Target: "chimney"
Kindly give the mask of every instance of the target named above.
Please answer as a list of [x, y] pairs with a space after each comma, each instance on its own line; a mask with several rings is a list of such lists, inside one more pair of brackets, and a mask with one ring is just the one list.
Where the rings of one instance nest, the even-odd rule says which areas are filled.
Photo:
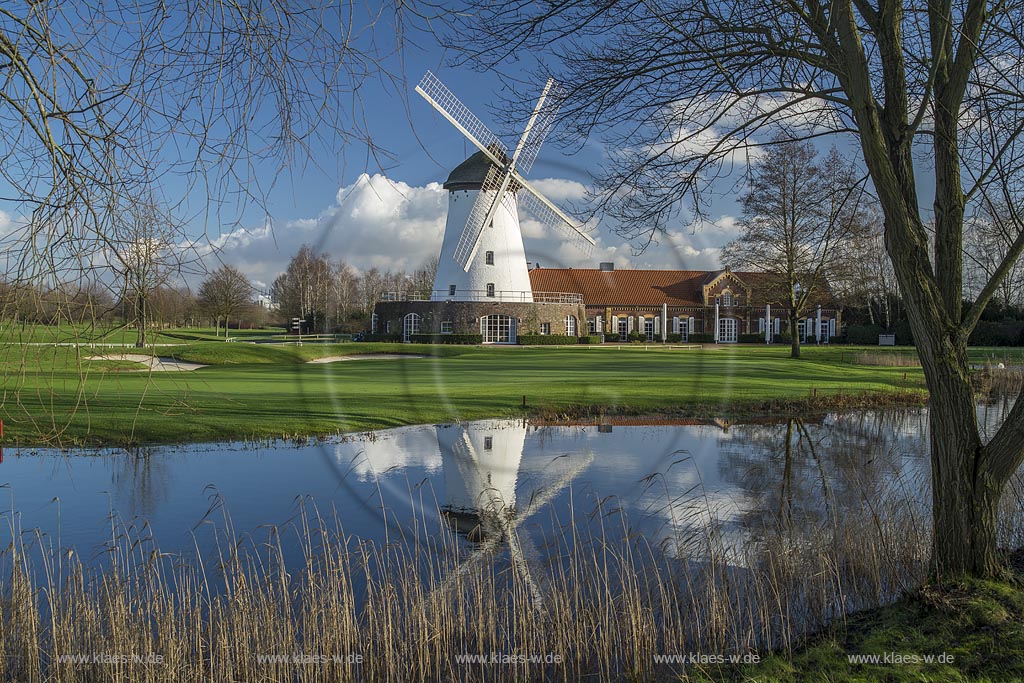
[[610, 272], [614, 271], [614, 262], [601, 262], [599, 265], [599, 270], [603, 272]]

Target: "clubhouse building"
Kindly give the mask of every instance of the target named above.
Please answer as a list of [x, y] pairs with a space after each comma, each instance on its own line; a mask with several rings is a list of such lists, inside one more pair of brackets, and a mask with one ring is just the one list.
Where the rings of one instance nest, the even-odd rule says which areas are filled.
[[[788, 293], [774, 275], [753, 272], [711, 271], [618, 269], [605, 262], [597, 269], [532, 267], [529, 271], [530, 291], [497, 290], [492, 286], [462, 294], [455, 287], [427, 294], [389, 293], [375, 308], [371, 323], [372, 333], [398, 335], [407, 342], [415, 334], [480, 334], [485, 343], [516, 343], [518, 335], [549, 334], [579, 336], [590, 334], [616, 334], [623, 340], [634, 331], [647, 341], [674, 339], [718, 343], [754, 342], [769, 343], [788, 330]], [[841, 311], [827, 285], [817, 286], [797, 325], [801, 341], [815, 340], [823, 344], [840, 333]]]

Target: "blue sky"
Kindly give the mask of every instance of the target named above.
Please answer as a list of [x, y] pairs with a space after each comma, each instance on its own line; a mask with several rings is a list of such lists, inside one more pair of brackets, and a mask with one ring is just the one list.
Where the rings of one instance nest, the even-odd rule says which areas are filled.
[[[395, 59], [386, 66], [406, 79], [407, 89], [375, 83], [361, 91], [361, 105], [371, 114], [367, 133], [391, 158], [369, 156], [364, 145], [351, 145], [343, 150], [322, 150], [312, 165], [279, 176], [267, 204], [273, 227], [268, 227], [260, 214], [250, 211], [240, 228], [208, 230], [222, 260], [238, 266], [261, 286], [267, 286], [302, 243], [313, 243], [334, 258], [342, 258], [358, 269], [414, 269], [438, 254], [444, 222], [446, 196], [439, 186], [451, 169], [476, 149], [412, 89], [427, 69], [432, 71], [510, 147], [514, 147], [519, 131], [500, 126], [500, 112], [494, 111], [507, 95], [498, 76], [448, 64], [445, 53], [431, 36], [420, 36], [416, 45], [406, 46], [401, 65]], [[599, 261], [615, 261], [618, 267], [717, 268], [717, 248], [735, 236], [735, 203], [726, 200], [715, 207], [716, 224], [694, 230], [682, 216], [670, 239], [639, 255], [605, 223], [597, 226], [598, 249], [589, 257], [544, 234], [537, 225], [523, 225], [528, 259], [549, 266], [595, 267]], [[570, 214], [605, 156], [601, 141], [593, 140], [574, 150], [564, 150], [553, 144], [545, 144], [529, 176]]]

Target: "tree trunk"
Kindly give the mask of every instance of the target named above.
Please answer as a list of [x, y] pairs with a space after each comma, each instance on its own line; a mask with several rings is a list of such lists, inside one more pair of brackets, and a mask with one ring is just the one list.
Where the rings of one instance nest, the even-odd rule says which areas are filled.
[[797, 318], [791, 313], [789, 319], [789, 323], [791, 338], [791, 358], [799, 359], [801, 351], [800, 346], [800, 341], [798, 331], [798, 325]]

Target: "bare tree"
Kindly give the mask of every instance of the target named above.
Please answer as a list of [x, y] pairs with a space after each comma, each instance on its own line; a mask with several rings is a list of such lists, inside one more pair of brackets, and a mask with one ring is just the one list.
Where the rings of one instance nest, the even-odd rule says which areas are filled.
[[[599, 180], [598, 208], [621, 220], [624, 234], [649, 244], [687, 204], [699, 215], [716, 180], [745, 162], [746, 152], [778, 133], [793, 140], [842, 135], [859, 150], [885, 218], [885, 242], [904, 301], [930, 393], [933, 509], [932, 565], [935, 573], [992, 575], [999, 570], [996, 536], [998, 504], [1008, 481], [1024, 460], [1024, 397], [1018, 400], [999, 430], [986, 444], [978, 428], [966, 343], [987, 304], [1024, 249], [1022, 230], [971, 303], [963, 305], [964, 216], [969, 207], [992, 202], [1018, 207], [1024, 164], [1024, 75], [1019, 58], [1024, 40], [1024, 1], [934, 0], [924, 5], [903, 0], [721, 0], [716, 2], [613, 0], [601, 3], [512, 0], [483, 0], [458, 8], [451, 42], [484, 68], [527, 51], [552, 69], [567, 89], [564, 132], [570, 141], [600, 134], [613, 156]], [[926, 173], [935, 194], [919, 192], [919, 179]]]
[[224, 320], [224, 335], [227, 340], [230, 319], [251, 305], [254, 289], [252, 283], [237, 269], [228, 265], [223, 265], [216, 270], [199, 286], [199, 301], [201, 306], [214, 319], [218, 337], [220, 332], [220, 321]]
[[843, 277], [852, 260], [847, 250], [853, 239], [865, 233], [867, 217], [863, 200], [864, 194], [852, 168], [834, 148], [823, 161], [811, 142], [779, 140], [768, 149], [751, 174], [750, 187], [743, 197], [742, 234], [723, 249], [722, 261], [735, 269], [748, 269], [772, 274], [776, 290], [767, 293], [787, 305], [792, 358], [800, 358], [798, 322], [814, 297], [831, 279]]
[[[380, 65], [401, 39], [404, 9], [387, 10], [346, 2], [275, 0], [185, 0], [173, 3], [128, 1], [78, 2], [38, 1], [6, 4], [0, 11], [0, 175], [6, 188], [0, 203], [18, 227], [0, 240], [0, 253], [13, 280], [38, 281], [48, 273], [65, 282], [103, 267], [103, 255], [130, 238], [118, 216], [130, 198], [156, 196], [168, 188], [178, 200], [159, 202], [187, 219], [177, 227], [235, 224], [252, 204], [262, 208], [267, 190], [280, 168], [315, 149], [340, 149], [356, 140], [375, 157], [380, 151], [369, 138], [359, 101], [360, 87], [384, 73]], [[393, 34], [394, 40], [372, 40], [378, 22]]]
[[281, 313], [287, 318], [299, 317], [305, 320], [315, 330], [322, 331], [325, 326], [328, 309], [328, 299], [332, 278], [332, 269], [327, 257], [316, 253], [309, 245], [303, 245], [297, 253], [290, 261], [285, 272], [276, 279], [272, 286], [272, 295], [279, 304]]
[[179, 229], [170, 214], [163, 212], [153, 201], [138, 201], [130, 205], [117, 217], [118, 239], [111, 242], [107, 257], [111, 267], [123, 282], [122, 296], [131, 312], [125, 323], [135, 325], [137, 332], [136, 347], [144, 347], [148, 340], [148, 333], [152, 320], [151, 299], [155, 291], [166, 285], [175, 277], [180, 274], [183, 263], [180, 251], [174, 241]]
[[[976, 296], [993, 277], [1015, 242], [1020, 237], [1021, 225], [1014, 220], [1014, 210], [1000, 202], [987, 204], [967, 223], [965, 231], [965, 254], [967, 258], [965, 269], [965, 283], [969, 291]], [[1008, 268], [993, 295], [993, 299], [1006, 308], [1020, 305], [1024, 299], [1024, 261], [1018, 260]]]

